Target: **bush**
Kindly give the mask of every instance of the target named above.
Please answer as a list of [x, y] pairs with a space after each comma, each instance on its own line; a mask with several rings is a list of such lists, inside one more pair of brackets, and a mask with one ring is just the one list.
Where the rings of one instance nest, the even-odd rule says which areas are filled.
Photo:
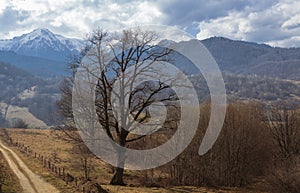
[[26, 128], [24, 129], [28, 128], [28, 124], [23, 120], [19, 118], [15, 118], [11, 120], [11, 127], [14, 128]]
[[7, 121], [3, 116], [0, 111], [0, 127], [7, 127], [8, 126], [8, 122]]
[[272, 192], [289, 193], [298, 193], [300, 189], [300, 126], [300, 115], [298, 110], [294, 109], [289, 109], [287, 105], [282, 106], [278, 105], [271, 110], [268, 115], [269, 121], [269, 131], [271, 135], [271, 139], [273, 140], [274, 147], [273, 153], [274, 157], [272, 161], [272, 165], [270, 168], [269, 175], [267, 179], [273, 189]]
[[267, 133], [264, 129], [263, 121], [263, 110], [261, 105], [257, 103], [237, 103], [228, 105], [226, 117], [223, 128], [217, 141], [209, 152], [202, 156], [198, 156], [198, 149], [209, 120], [210, 109], [210, 105], [203, 106], [201, 110], [201, 121], [199, 126], [199, 130], [192, 143], [181, 155], [164, 167], [170, 175], [169, 185], [176, 185], [211, 186], [244, 186], [252, 182], [252, 179], [263, 174], [266, 164], [270, 159], [266, 137]]
[[279, 159], [281, 160], [275, 160], [273, 165], [270, 169], [270, 174], [267, 180], [270, 184], [272, 188], [272, 192], [277, 193], [299, 193], [300, 187], [300, 156], [292, 156], [294, 157]]

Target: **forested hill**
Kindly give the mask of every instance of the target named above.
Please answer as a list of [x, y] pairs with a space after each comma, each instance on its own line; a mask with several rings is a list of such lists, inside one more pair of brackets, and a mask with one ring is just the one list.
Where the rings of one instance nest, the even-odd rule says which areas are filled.
[[29, 112], [39, 119], [48, 124], [52, 124], [53, 120], [51, 116], [55, 111], [55, 102], [59, 97], [59, 87], [60, 79], [48, 79], [46, 80], [38, 78], [29, 73], [10, 64], [0, 62], [0, 118], [4, 113], [3, 107], [8, 105], [11, 106], [23, 108], [28, 108]]
[[214, 37], [201, 41], [208, 49], [214, 57], [220, 67], [222, 71], [229, 72], [235, 74], [255, 74], [260, 76], [264, 76], [276, 78], [289, 79], [296, 80], [300, 80], [300, 48], [282, 48], [272, 47], [267, 45], [241, 41], [236, 41], [221, 37]]

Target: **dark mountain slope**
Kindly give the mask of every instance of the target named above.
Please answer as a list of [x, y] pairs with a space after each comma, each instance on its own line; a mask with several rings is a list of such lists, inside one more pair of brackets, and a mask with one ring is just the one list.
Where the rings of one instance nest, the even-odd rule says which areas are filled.
[[66, 72], [66, 62], [62, 61], [57, 61], [38, 57], [21, 55], [11, 51], [0, 51], [0, 61], [5, 63], [9, 63], [15, 65], [15, 66], [24, 70], [28, 72], [39, 77], [51, 77], [60, 75], [64, 75]]
[[201, 41], [208, 49], [214, 57], [219, 65], [221, 70], [227, 72], [238, 74], [256, 74], [256, 75], [287, 79], [300, 80], [300, 48], [276, 48], [266, 45], [240, 41], [234, 41], [229, 39], [218, 37], [214, 37]]

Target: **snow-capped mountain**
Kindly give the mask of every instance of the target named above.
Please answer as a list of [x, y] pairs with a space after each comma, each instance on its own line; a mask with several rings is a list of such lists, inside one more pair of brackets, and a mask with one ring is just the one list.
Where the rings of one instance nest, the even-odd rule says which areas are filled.
[[0, 40], [0, 50], [5, 51], [12, 51], [22, 55], [33, 56], [41, 58], [45, 58], [53, 60], [64, 61], [72, 54], [76, 54], [83, 48], [84, 44], [82, 40], [71, 38], [67, 38], [63, 36], [53, 33], [49, 30], [44, 28], [38, 28], [29, 33], [16, 37], [12, 39]]

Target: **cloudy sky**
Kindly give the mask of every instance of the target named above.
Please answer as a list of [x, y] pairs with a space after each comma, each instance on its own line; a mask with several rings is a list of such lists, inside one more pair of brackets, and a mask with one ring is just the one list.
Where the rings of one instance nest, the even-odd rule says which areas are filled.
[[29, 32], [36, 28], [40, 27], [47, 28], [56, 33], [71, 37], [83, 38], [85, 34], [98, 27], [111, 30], [119, 29], [128, 26], [133, 26], [143, 24], [159, 24], [176, 26], [190, 33], [199, 39], [204, 39], [213, 36], [222, 36], [233, 39], [250, 41], [269, 44], [273, 46], [292, 47], [296, 46], [300, 47], [300, 0], [147, 0], [139, 0], [134, 1], [126, 0], [57, 0], [1, 0], [0, 5], [0, 39], [9, 38]]

